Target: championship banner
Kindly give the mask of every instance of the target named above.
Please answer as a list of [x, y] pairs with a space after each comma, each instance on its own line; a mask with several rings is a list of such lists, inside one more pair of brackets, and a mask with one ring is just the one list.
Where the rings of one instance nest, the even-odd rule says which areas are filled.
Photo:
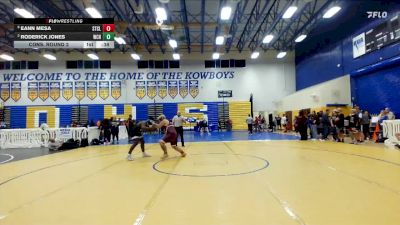
[[152, 100], [157, 94], [157, 81], [148, 81], [147, 84], [147, 94]]
[[78, 100], [82, 100], [85, 96], [85, 82], [83, 81], [76, 81], [75, 84], [75, 95]]
[[99, 96], [104, 100], [106, 100], [109, 96], [109, 81], [99, 81]]
[[190, 94], [193, 98], [197, 98], [196, 97], [199, 93], [199, 81], [197, 80], [190, 80], [189, 83], [189, 90]]
[[68, 102], [73, 96], [73, 82], [63, 82], [62, 85], [63, 85], [62, 90], [62, 94], [65, 100], [66, 99]]
[[60, 82], [50, 82], [50, 98], [54, 100], [55, 101], [59, 99], [60, 97], [60, 91], [61, 89]]
[[186, 80], [180, 80], [179, 83], [179, 93], [183, 99], [184, 98], [188, 95], [188, 81]]
[[44, 101], [48, 99], [49, 97], [49, 82], [39, 82], [39, 98], [43, 100]]
[[158, 81], [158, 96], [162, 98], [163, 100], [167, 95], [167, 81]]
[[121, 81], [111, 81], [111, 96], [116, 100], [120, 98], [121, 96]]
[[87, 95], [90, 100], [92, 100], [96, 98], [97, 96], [97, 81], [87, 81]]
[[146, 82], [144, 81], [136, 81], [136, 95], [139, 99], [143, 99], [146, 95]]
[[0, 97], [3, 101], [7, 101], [10, 97], [10, 83], [0, 83]]
[[28, 85], [28, 97], [31, 101], [35, 101], [38, 97], [39, 96], [38, 91], [38, 82], [29, 82]]
[[178, 81], [168, 81], [168, 93], [173, 99], [177, 96], [178, 92]]
[[21, 95], [21, 83], [19, 82], [15, 83], [11, 83], [11, 97], [16, 103], [19, 99], [20, 101]]

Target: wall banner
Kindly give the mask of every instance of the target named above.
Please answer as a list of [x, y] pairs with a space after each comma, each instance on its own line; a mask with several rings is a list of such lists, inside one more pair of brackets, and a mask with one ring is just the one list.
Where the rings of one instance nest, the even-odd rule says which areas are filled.
[[190, 94], [193, 98], [197, 98], [196, 97], [199, 93], [199, 84], [198, 80], [190, 80], [189, 83], [189, 90]]
[[146, 95], [146, 82], [144, 81], [136, 81], [136, 95], [139, 99], [143, 99]]
[[75, 84], [75, 96], [79, 101], [83, 99], [85, 96], [85, 82], [83, 81], [76, 81]]
[[55, 101], [59, 99], [60, 97], [60, 91], [61, 89], [60, 82], [50, 82], [50, 98], [54, 100]]
[[49, 82], [39, 82], [39, 98], [44, 101], [48, 99], [49, 97]]
[[15, 83], [11, 83], [11, 98], [16, 102], [21, 99], [21, 83], [19, 82], [13, 82]]
[[7, 101], [10, 97], [10, 83], [0, 83], [0, 97], [3, 101]]
[[188, 95], [188, 81], [186, 80], [180, 80], [179, 83], [179, 93], [183, 99], [184, 98]]
[[168, 81], [168, 93], [173, 99], [177, 96], [178, 92], [178, 81]]
[[162, 98], [163, 100], [167, 95], [167, 81], [158, 81], [158, 96]]
[[157, 94], [157, 81], [147, 81], [147, 92], [148, 98], [149, 96], [152, 100]]
[[63, 85], [62, 92], [64, 99], [66, 99], [68, 102], [73, 96], [73, 82], [63, 82], [62, 85]]
[[87, 84], [87, 95], [90, 100], [92, 100], [96, 98], [97, 96], [97, 81], [87, 81], [86, 86]]
[[121, 96], [121, 85], [122, 87], [121, 81], [111, 81], [111, 96], [116, 100], [120, 98]]
[[38, 91], [38, 82], [29, 82], [28, 85], [28, 97], [31, 101], [35, 101], [38, 97], [39, 96]]
[[109, 96], [109, 82], [107, 81], [99, 81], [99, 96], [104, 100], [106, 100]]

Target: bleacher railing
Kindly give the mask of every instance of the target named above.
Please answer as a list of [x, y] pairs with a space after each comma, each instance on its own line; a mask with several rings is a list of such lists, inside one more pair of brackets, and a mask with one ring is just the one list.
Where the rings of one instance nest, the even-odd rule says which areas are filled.
[[390, 147], [400, 143], [400, 142], [395, 136], [396, 133], [400, 133], [400, 120], [387, 120], [383, 121], [382, 131], [383, 133], [383, 137], [387, 138], [387, 140], [385, 140], [385, 145]]

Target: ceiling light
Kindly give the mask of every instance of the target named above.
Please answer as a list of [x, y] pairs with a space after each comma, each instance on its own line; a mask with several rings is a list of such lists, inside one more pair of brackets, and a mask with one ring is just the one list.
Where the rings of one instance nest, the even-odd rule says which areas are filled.
[[334, 16], [335, 14], [341, 10], [341, 7], [337, 6], [333, 6], [335, 7], [331, 7], [323, 16], [323, 18], [330, 18]]
[[88, 57], [94, 60], [99, 60], [99, 58], [96, 54], [90, 53], [91, 54], [87, 54]]
[[8, 61], [12, 61], [15, 59], [13, 57], [7, 54], [1, 54], [0, 57], [1, 58]]
[[169, 40], [169, 45], [173, 48], [177, 48], [177, 41], [172, 39]]
[[216, 39], [216, 44], [218, 45], [222, 45], [224, 42], [224, 36], [217, 36]]
[[220, 19], [223, 20], [229, 20], [231, 14], [232, 8], [228, 6], [224, 7], [221, 10]]
[[98, 12], [96, 8], [92, 7], [89, 7], [85, 9], [89, 15], [93, 18], [102, 18], [102, 15]]
[[265, 43], [270, 43], [274, 37], [273, 35], [266, 35], [263, 40], [262, 42]]
[[259, 54], [259, 52], [254, 52], [251, 54], [251, 58], [254, 59], [258, 58]]
[[43, 56], [48, 59], [51, 60], [55, 60], [58, 59], [54, 56], [50, 54], [44, 54]]
[[176, 60], [180, 60], [180, 55], [178, 53], [174, 53], [173, 55], [173, 59]]
[[305, 34], [298, 36], [295, 40], [295, 42], [300, 42], [304, 40], [307, 36], [308, 35], [303, 35]]
[[114, 39], [117, 43], [121, 45], [122, 44], [126, 44], [125, 40], [121, 37], [115, 37]]
[[155, 10], [157, 18], [157, 20], [163, 20], [161, 21], [167, 20], [167, 14], [165, 9], [160, 7], [156, 8]]
[[213, 53], [212, 58], [215, 59], [219, 59], [220, 55], [219, 53]]
[[296, 12], [297, 8], [296, 6], [290, 6], [285, 12], [282, 17], [283, 19], [287, 19], [291, 18], [294, 14]]
[[15, 12], [21, 16], [25, 18], [35, 18], [33, 14], [26, 10], [22, 8], [15, 8], [14, 11]]
[[140, 60], [140, 56], [137, 54], [136, 53], [132, 53], [131, 56], [134, 60]]
[[281, 58], [285, 57], [287, 53], [285, 52], [280, 52], [277, 54], [277, 58]]

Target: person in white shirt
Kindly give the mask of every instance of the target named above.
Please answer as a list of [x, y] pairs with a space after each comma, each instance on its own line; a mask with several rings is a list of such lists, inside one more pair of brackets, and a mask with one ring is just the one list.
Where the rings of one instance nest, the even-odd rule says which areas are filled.
[[254, 133], [253, 132], [253, 119], [250, 114], [249, 114], [246, 120], [246, 122], [248, 126], [249, 135], [250, 134]]
[[180, 136], [181, 140], [182, 147], [184, 147], [184, 142], [183, 131], [184, 133], [183, 127], [183, 123], [187, 122], [186, 121], [184, 117], [180, 115], [182, 114], [178, 111], [176, 116], [175, 114], [174, 118], [173, 116], [172, 122], [177, 132], [178, 136]]
[[284, 113], [281, 119], [281, 122], [284, 129], [284, 132], [287, 132], [287, 118], [285, 114]]

